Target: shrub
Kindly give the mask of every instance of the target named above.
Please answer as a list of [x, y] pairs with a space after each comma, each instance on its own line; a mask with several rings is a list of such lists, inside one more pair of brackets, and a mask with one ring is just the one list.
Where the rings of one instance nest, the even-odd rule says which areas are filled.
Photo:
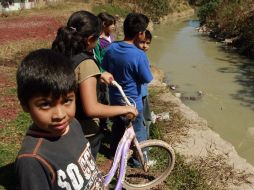
[[207, 18], [211, 17], [215, 17], [216, 13], [216, 9], [217, 9], [221, 2], [221, 0], [211, 0], [204, 3], [203, 3], [199, 9], [198, 14], [198, 16], [200, 20], [201, 25], [205, 23], [206, 23], [207, 19]]
[[143, 0], [138, 2], [142, 8], [148, 15], [152, 20], [157, 21], [158, 21], [160, 17], [167, 15], [169, 12], [169, 4], [168, 0]]

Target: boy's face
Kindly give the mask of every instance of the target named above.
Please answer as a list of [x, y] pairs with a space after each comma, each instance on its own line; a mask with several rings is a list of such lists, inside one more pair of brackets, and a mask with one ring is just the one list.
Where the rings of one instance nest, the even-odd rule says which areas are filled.
[[75, 93], [73, 92], [69, 92], [66, 97], [61, 96], [58, 100], [53, 100], [51, 96], [36, 96], [30, 99], [28, 103], [28, 108], [24, 109], [29, 113], [30, 113], [32, 119], [37, 126], [39, 128], [43, 130], [48, 132], [53, 135], [58, 136], [65, 134], [68, 130], [70, 121], [74, 118], [75, 114]]
[[147, 39], [143, 40], [142, 40], [138, 42], [138, 47], [144, 51], [144, 52], [148, 51], [148, 50], [150, 47], [151, 40]]

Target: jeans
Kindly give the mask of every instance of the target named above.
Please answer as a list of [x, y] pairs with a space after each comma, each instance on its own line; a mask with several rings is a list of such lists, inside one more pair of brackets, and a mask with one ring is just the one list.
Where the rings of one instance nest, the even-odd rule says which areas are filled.
[[146, 127], [147, 135], [148, 140], [150, 136], [150, 127], [152, 119], [151, 114], [149, 103], [149, 99], [148, 96], [144, 96], [143, 98], [142, 96], [143, 107], [144, 123], [144, 124]]

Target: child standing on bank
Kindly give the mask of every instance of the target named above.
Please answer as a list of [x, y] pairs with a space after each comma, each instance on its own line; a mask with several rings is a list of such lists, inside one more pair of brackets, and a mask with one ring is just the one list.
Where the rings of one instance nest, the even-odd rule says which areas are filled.
[[115, 39], [113, 35], [112, 35], [115, 30], [116, 20], [113, 16], [105, 12], [101, 12], [103, 13], [98, 14], [98, 18], [101, 20], [102, 24], [102, 32], [99, 38], [100, 47], [103, 49], [107, 48]]
[[[115, 30], [116, 19], [111, 15], [105, 12], [102, 12], [98, 14], [98, 17], [101, 22], [102, 26], [102, 30], [95, 48], [94, 47], [94, 52], [95, 58], [97, 61], [101, 72], [104, 72], [103, 68], [101, 67], [101, 63], [105, 53], [106, 49], [114, 40], [115, 39], [113, 35], [112, 35]], [[100, 87], [101, 92], [100, 95], [101, 103], [107, 105], [109, 105], [109, 99], [108, 90], [108, 86], [105, 84], [100, 85]], [[108, 118], [101, 118], [100, 123], [100, 127], [105, 134], [107, 134], [109, 132], [108, 127]]]
[[[149, 19], [145, 15], [137, 13], [129, 13], [124, 22], [124, 40], [117, 42], [113, 42], [109, 47], [106, 52], [102, 63], [102, 67], [113, 75], [116, 81], [122, 86], [124, 91], [128, 97], [132, 98], [135, 102], [138, 110], [138, 115], [133, 123], [134, 128], [138, 142], [143, 141], [147, 139], [147, 135], [146, 130], [143, 123], [143, 105], [142, 101], [141, 88], [142, 84], [148, 83], [153, 79], [149, 66], [149, 62], [145, 53], [141, 50], [135, 46], [134, 42], [144, 40], [145, 36], [145, 32], [149, 22]], [[122, 136], [125, 130], [124, 121], [122, 121], [120, 117], [115, 117], [113, 121], [112, 132], [111, 154], [113, 156], [116, 150], [118, 143]], [[110, 103], [113, 105], [121, 105], [121, 95], [118, 90], [114, 87], [109, 86]]]
[[99, 64], [102, 72], [104, 71], [102, 67], [101, 68], [101, 63], [105, 53], [106, 49], [115, 39], [113, 35], [113, 33], [115, 30], [116, 21], [115, 17], [105, 12], [102, 12], [98, 14], [98, 18], [99, 18], [102, 24], [102, 30], [98, 41], [94, 50], [95, 57]]
[[[147, 84], [143, 84], [141, 87], [142, 100], [143, 104], [143, 108], [144, 124], [147, 130], [147, 135], [149, 139], [150, 133], [150, 127], [152, 119], [149, 103], [148, 93], [148, 89]], [[145, 52], [147, 52], [149, 50], [152, 38], [152, 35], [150, 31], [148, 30], [146, 30], [145, 33], [145, 39], [140, 41], [135, 42], [136, 46], [141, 49]]]
[[76, 189], [102, 189], [103, 178], [97, 167], [90, 150], [90, 144], [83, 134], [82, 129], [78, 121], [74, 119], [75, 111], [75, 97], [76, 83], [73, 69], [69, 60], [60, 54], [56, 53], [51, 50], [42, 49], [33, 52], [24, 58], [17, 71], [17, 92], [19, 100], [24, 110], [30, 114], [33, 122], [29, 128], [25, 136], [15, 164], [21, 190], [45, 190]]
[[75, 116], [81, 124], [83, 128], [85, 136], [87, 137], [91, 145], [92, 153], [95, 159], [99, 150], [102, 137], [103, 137], [102, 132], [100, 129], [100, 118], [104, 118], [131, 113], [136, 116], [137, 114], [137, 110], [131, 106], [116, 106], [118, 105], [111, 106], [102, 104], [100, 98], [100, 87], [102, 80], [109, 85], [113, 77], [110, 73], [106, 72], [101, 73], [99, 67], [98, 63], [94, 58], [93, 50], [95, 47], [101, 32], [101, 23], [97, 16], [87, 11], [77, 11], [72, 14], [68, 20], [67, 25], [60, 28], [59, 27], [57, 35], [52, 45], [52, 49], [63, 54], [72, 60], [72, 65], [75, 70], [76, 78], [78, 85], [76, 107], [77, 107], [76, 116]]

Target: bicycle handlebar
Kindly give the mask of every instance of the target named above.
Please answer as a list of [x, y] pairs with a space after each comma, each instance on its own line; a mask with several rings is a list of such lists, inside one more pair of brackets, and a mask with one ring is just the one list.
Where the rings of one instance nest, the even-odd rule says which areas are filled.
[[118, 88], [119, 91], [124, 99], [124, 101], [128, 104], [126, 105], [133, 106], [128, 99], [123, 90], [121, 86], [122, 85], [119, 85], [115, 80], [111, 82], [112, 85]]

